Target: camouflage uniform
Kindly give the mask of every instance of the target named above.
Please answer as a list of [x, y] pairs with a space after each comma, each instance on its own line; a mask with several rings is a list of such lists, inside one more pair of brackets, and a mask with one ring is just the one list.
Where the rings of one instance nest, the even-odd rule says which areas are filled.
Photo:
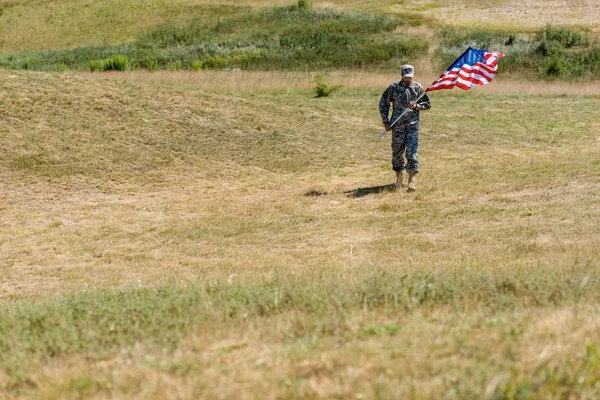
[[[418, 139], [419, 117], [419, 110], [427, 110], [431, 108], [430, 99], [426, 93], [419, 101], [414, 111], [406, 113], [392, 128], [392, 167], [394, 171], [399, 172], [405, 169], [409, 172], [418, 173], [419, 169], [418, 156]], [[408, 85], [402, 80], [401, 80], [390, 85], [382, 95], [379, 104], [380, 113], [384, 124], [393, 122], [409, 105], [410, 101], [415, 101], [425, 90], [421, 84], [413, 81]], [[393, 110], [391, 119], [388, 119], [390, 104], [393, 104]], [[405, 154], [407, 162], [406, 168], [404, 158]]]

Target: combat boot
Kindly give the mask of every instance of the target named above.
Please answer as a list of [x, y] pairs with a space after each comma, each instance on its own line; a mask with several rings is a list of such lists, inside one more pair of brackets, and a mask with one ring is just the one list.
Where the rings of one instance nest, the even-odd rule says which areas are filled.
[[396, 173], [397, 178], [394, 186], [396, 190], [400, 189], [404, 186], [403, 183], [403, 176], [402, 171], [395, 171]]
[[409, 174], [408, 183], [408, 192], [414, 192], [416, 189], [415, 179], [416, 177], [416, 172], [412, 171], [409, 171], [408, 176]]

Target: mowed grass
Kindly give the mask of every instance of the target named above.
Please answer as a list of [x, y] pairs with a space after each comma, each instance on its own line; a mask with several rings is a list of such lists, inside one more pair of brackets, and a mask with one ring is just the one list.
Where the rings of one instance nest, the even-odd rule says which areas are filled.
[[486, 88], [431, 93], [434, 108], [421, 117], [419, 190], [414, 194], [391, 191], [389, 135], [377, 142], [381, 128], [376, 104], [391, 75], [327, 75], [326, 81], [347, 84], [328, 98], [313, 98], [309, 75], [297, 73], [240, 73], [72, 75], [0, 71], [0, 353], [0, 387], [3, 397], [48, 398], [452, 398], [458, 399], [595, 398], [600, 394], [598, 362], [600, 194], [599, 87], [592, 83], [579, 92], [576, 86], [516, 84], [498, 79]]
[[187, 20], [192, 14], [200, 21], [207, 22], [246, 10], [249, 8], [241, 4], [236, 7], [225, 4], [216, 5], [208, 1], [186, 0], [167, 1], [163, 0], [129, 0], [125, 2], [116, 0], [80, 0], [61, 2], [34, 2], [22, 0], [12, 1], [0, 1], [0, 53], [14, 53], [26, 51], [51, 50], [60, 50], [90, 46], [115, 45], [132, 42], [159, 25]]

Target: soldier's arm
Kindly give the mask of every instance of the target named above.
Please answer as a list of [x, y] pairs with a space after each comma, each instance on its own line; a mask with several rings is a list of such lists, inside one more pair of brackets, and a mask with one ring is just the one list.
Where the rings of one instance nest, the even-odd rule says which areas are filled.
[[416, 106], [416, 110], [427, 110], [431, 109], [431, 103], [428, 95], [425, 91], [425, 90], [421, 85], [420, 87], [420, 92], [419, 94], [425, 93], [423, 97], [421, 99], [417, 104]]
[[390, 85], [384, 92], [381, 97], [379, 103], [379, 109], [383, 124], [389, 124], [389, 112], [390, 104], [392, 100], [392, 86]]

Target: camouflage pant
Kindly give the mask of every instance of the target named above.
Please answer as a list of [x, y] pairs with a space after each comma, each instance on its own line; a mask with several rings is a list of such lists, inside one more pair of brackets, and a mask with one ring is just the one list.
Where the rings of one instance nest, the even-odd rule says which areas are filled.
[[[392, 168], [396, 171], [400, 171], [404, 170], [417, 172], [419, 171], [418, 152], [418, 121], [414, 124], [397, 124], [393, 127], [392, 136]], [[406, 157], [406, 168], [404, 159], [405, 155]]]

